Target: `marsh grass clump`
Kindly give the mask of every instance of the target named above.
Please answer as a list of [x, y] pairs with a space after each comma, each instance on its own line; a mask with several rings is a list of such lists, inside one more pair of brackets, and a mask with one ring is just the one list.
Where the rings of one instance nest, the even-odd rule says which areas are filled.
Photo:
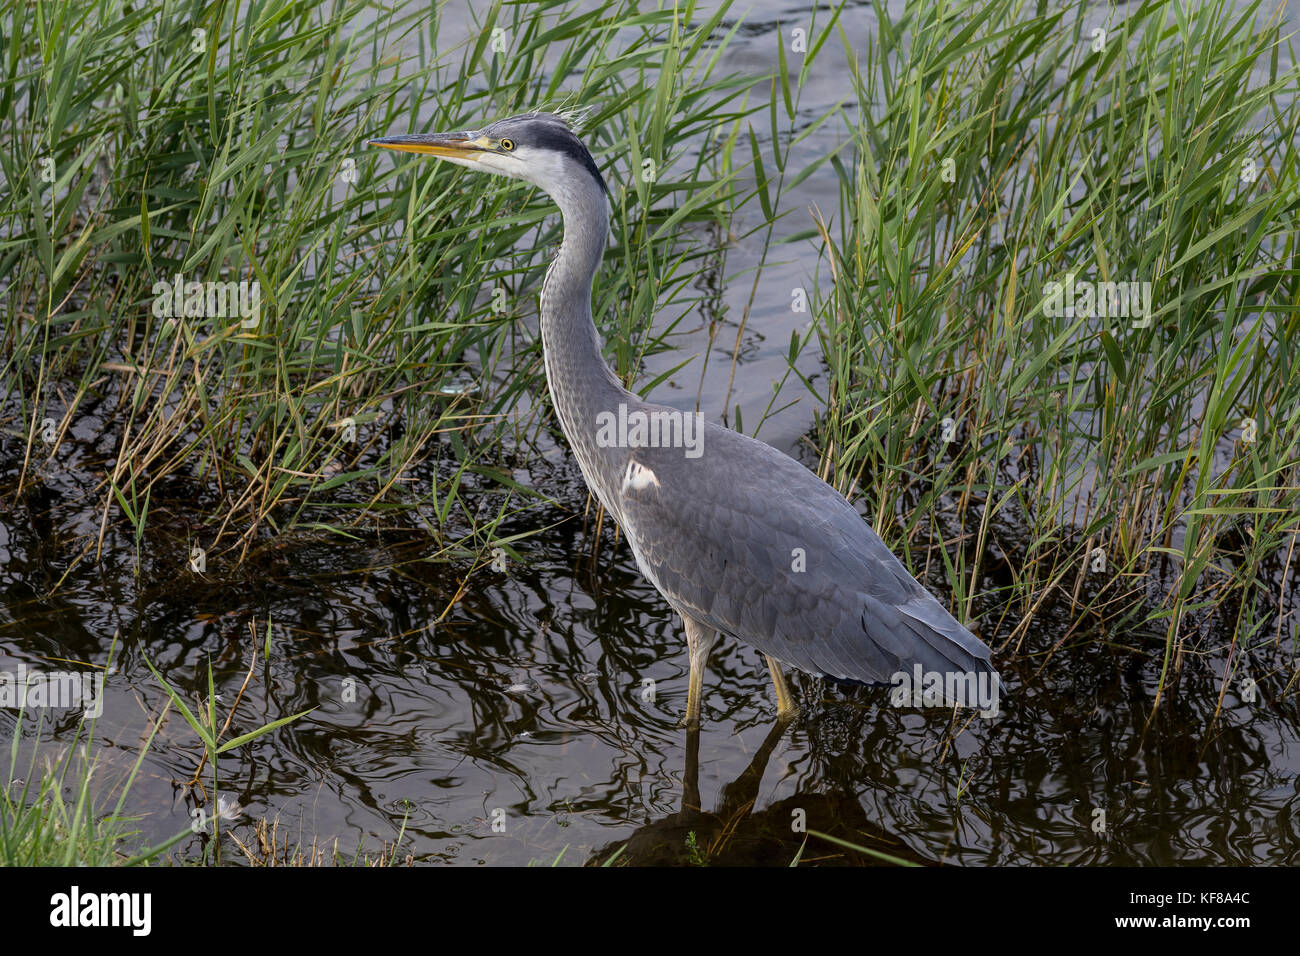
[[[839, 214], [821, 230], [834, 291], [822, 297], [821, 344], [830, 372], [817, 436], [828, 481], [863, 494], [886, 541], [943, 571], [966, 618], [978, 617], [1004, 648], [1020, 649], [1032, 621], [1063, 607], [1070, 623], [1057, 645], [1079, 632], [1151, 634], [1163, 684], [1188, 650], [1221, 650], [1229, 642], [1295, 657], [1296, 535], [1300, 528], [1300, 249], [1299, 81], [1280, 5], [1148, 1], [1119, 9], [998, 0], [908, 6], [896, 16], [879, 7], [880, 34], [865, 48], [844, 42], [859, 111], [853, 115], [853, 154], [833, 159], [841, 184]], [[1221, 637], [1202, 646], [1198, 635], [1211, 626]]]
[[434, 533], [430, 557], [476, 560], [495, 548], [498, 523], [535, 503], [539, 493], [512, 480], [510, 448], [529, 444], [543, 420], [524, 398], [541, 390], [540, 347], [529, 324], [557, 223], [539, 196], [385, 157], [363, 147], [369, 135], [456, 127], [541, 106], [588, 105], [590, 141], [613, 187], [617, 231], [598, 305], [619, 371], [633, 381], [643, 356], [663, 345], [649, 320], [664, 308], [686, 312], [709, 292], [693, 286], [700, 263], [725, 261], [724, 227], [746, 195], [735, 152], [755, 79], [722, 74], [719, 55], [736, 29], [725, 3], [700, 11], [693, 3], [646, 13], [621, 0], [591, 6], [493, 3], [462, 37], [425, 4], [379, 9], [368, 3], [168, 4], [78, 0], [67, 4], [10, 5], [0, 16], [7, 68], [0, 72], [0, 459], [4, 485], [18, 498], [73, 461], [87, 475], [79, 502], [99, 519], [86, 553], [133, 550], [138, 563], [183, 567], [196, 546], [215, 567], [230, 573], [269, 539], [286, 531]]
[[[97, 718], [75, 715], [70, 731], [57, 729], [44, 741], [48, 711], [19, 709], [16, 713], [0, 779], [0, 866], [142, 866], [159, 859], [189, 834], [188, 828], [152, 847], [141, 844], [141, 815], [126, 810], [133, 787], [162, 721], [151, 722], [133, 763], [123, 775], [109, 768], [96, 737]], [[105, 670], [111, 669], [116, 638], [110, 648]]]

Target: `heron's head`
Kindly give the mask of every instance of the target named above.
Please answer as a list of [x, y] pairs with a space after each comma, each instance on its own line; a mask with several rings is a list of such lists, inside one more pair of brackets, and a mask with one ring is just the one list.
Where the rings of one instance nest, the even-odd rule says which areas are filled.
[[369, 144], [396, 150], [434, 156], [472, 169], [524, 180], [559, 198], [577, 186], [598, 185], [602, 193], [608, 195], [608, 190], [591, 155], [576, 134], [569, 120], [561, 115], [537, 112], [503, 119], [480, 130], [446, 133], [409, 134], [370, 140]]

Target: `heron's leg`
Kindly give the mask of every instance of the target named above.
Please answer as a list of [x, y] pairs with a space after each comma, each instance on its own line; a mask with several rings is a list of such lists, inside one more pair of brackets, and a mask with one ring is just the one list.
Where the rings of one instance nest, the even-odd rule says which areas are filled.
[[764, 655], [773, 681], [777, 700], [778, 720], [788, 720], [797, 714], [798, 709], [794, 702], [793, 696], [783, 675], [779, 662], [769, 655]]
[[688, 648], [690, 666], [686, 714], [678, 724], [682, 727], [698, 726], [701, 709], [702, 686], [709, 653], [717, 638], [717, 632], [691, 618], [683, 616]]

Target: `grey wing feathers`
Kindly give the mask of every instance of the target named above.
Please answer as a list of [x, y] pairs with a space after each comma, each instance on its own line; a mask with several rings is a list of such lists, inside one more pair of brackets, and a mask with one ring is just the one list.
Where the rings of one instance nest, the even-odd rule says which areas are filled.
[[701, 457], [688, 460], [679, 449], [634, 448], [626, 454], [654, 471], [658, 483], [622, 493], [619, 501], [620, 519], [641, 568], [677, 610], [800, 669], [838, 679], [878, 683], [919, 663], [927, 672], [992, 672], [989, 649], [957, 622], [929, 592], [919, 585], [844, 498], [800, 464], [766, 445], [717, 426], [708, 425]]

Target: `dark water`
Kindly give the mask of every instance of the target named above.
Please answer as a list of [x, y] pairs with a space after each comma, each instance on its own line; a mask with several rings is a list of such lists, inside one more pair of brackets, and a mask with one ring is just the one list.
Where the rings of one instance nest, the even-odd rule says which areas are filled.
[[[245, 810], [230, 826], [246, 843], [258, 817], [276, 818], [292, 845], [338, 842], [341, 855], [378, 851], [406, 826], [400, 853], [422, 861], [510, 864], [601, 861], [617, 851], [626, 862], [788, 865], [802, 849], [802, 862], [877, 862], [802, 833], [799, 825], [921, 863], [1300, 863], [1300, 791], [1293, 661], [1257, 653], [1247, 666], [1259, 689], [1253, 703], [1228, 690], [1216, 718], [1225, 655], [1191, 656], [1147, 728], [1161, 663], [1151, 634], [1076, 634], [1057, 647], [1069, 624], [1068, 608], [1040, 610], [1019, 648], [996, 653], [1008, 688], [996, 719], [890, 707], [885, 689], [841, 688], [795, 674], [801, 714], [789, 728], [779, 727], [762, 657], [744, 645], [724, 641], [712, 654], [699, 739], [676, 727], [685, 701], [686, 657], [677, 622], [606, 525], [599, 540], [584, 519], [581, 479], [562, 461], [530, 475], [577, 511], [546, 510], [527, 521], [558, 526], [520, 544], [526, 562], [476, 574], [460, 594], [466, 563], [430, 564], [424, 536], [393, 532], [361, 542], [299, 536], [276, 539], [232, 577], [177, 572], [186, 559], [183, 526], [146, 535], [137, 580], [133, 541], [111, 528], [102, 561], [75, 560], [97, 531], [97, 516], [80, 510], [77, 473], [56, 467], [0, 521], [0, 670], [60, 668], [62, 659], [103, 664], [114, 632], [123, 642], [97, 729], [108, 781], [128, 765], [165, 698], [143, 662], [142, 649], [195, 707], [206, 695], [206, 661], [214, 662], [219, 714], [235, 699], [253, 657], [257, 665], [228, 737], [312, 706], [311, 715], [220, 759], [223, 784]], [[130, 801], [151, 840], [181, 831], [203, 799], [183, 786], [199, 759], [196, 737], [173, 710], [150, 751]], [[45, 736], [69, 737], [75, 712], [46, 711]], [[996, 648], [1019, 621], [1011, 615], [992, 638]], [[0, 710], [0, 733], [8, 740], [14, 712]], [[177, 847], [180, 855], [199, 855], [196, 835]], [[270, 660], [263, 655], [268, 618], [273, 623]], [[197, 491], [177, 486], [177, 509]], [[2, 481], [14, 478], [10, 441]]]
[[[156, 492], [152, 513], [167, 517], [139, 543], [112, 521], [96, 554], [101, 515], [84, 502], [114, 452], [110, 412], [85, 416], [35, 483], [14, 494], [23, 449], [15, 436], [0, 436], [0, 671], [105, 663], [115, 633], [122, 642], [96, 733], [106, 782], [126, 772], [165, 696], [143, 662], [144, 652], [192, 704], [206, 697], [206, 662], [214, 667], [220, 714], [232, 703], [254, 658], [254, 673], [228, 737], [309, 707], [311, 715], [220, 759], [223, 784], [244, 809], [230, 827], [246, 843], [258, 818], [277, 820], [291, 847], [338, 844], [341, 856], [377, 852], [404, 832], [398, 855], [422, 862], [513, 864], [618, 860], [636, 863], [874, 864], [881, 861], [804, 834], [814, 829], [920, 864], [1300, 863], [1300, 754], [1294, 634], [1253, 657], [1222, 692], [1234, 622], [1217, 619], [1151, 717], [1161, 666], [1162, 632], [1074, 632], [1068, 602], [1043, 605], [1013, 645], [1017, 611], [980, 608], [1007, 689], [996, 719], [890, 707], [885, 689], [839, 688], [794, 674], [801, 714], [790, 727], [779, 727], [762, 656], [746, 646], [723, 640], [712, 654], [699, 737], [676, 728], [685, 703], [687, 660], [678, 620], [640, 574], [607, 522], [596, 536], [580, 479], [564, 447], [517, 464], [561, 505], [532, 511], [500, 534], [556, 526], [517, 545], [525, 561], [466, 577], [471, 561], [433, 562], [420, 521], [361, 539], [299, 535], [270, 539], [231, 574], [218, 557], [205, 577], [185, 571], [189, 514], [205, 489], [179, 481]], [[751, 431], [785, 371], [789, 334], [804, 318], [762, 295], [746, 326], [734, 393], [728, 394], [730, 350], [750, 289], [745, 280], [726, 289], [729, 317], [707, 370], [655, 397], [691, 409], [698, 389], [710, 418], [740, 403]], [[184, 785], [198, 764], [199, 742], [173, 708], [149, 752], [129, 805], [151, 843], [184, 829], [203, 799]], [[760, 437], [793, 452], [815, 411], [795, 382], [776, 404], [798, 400], [764, 426]], [[730, 68], [770, 69], [778, 8], [755, 23], [731, 54]], [[708, 328], [698, 324], [646, 368], [650, 377], [709, 347]], [[813, 113], [843, 96], [843, 77], [828, 62], [812, 79], [806, 109]], [[836, 186], [828, 170], [806, 181], [786, 205], [833, 207]], [[41, 748], [57, 749], [77, 725], [74, 711], [46, 711]], [[776, 288], [805, 283], [816, 257], [809, 252], [768, 271]], [[870, 11], [850, 7], [845, 20], [853, 36], [872, 27]], [[728, 271], [752, 266], [758, 252], [741, 244]], [[197, 834], [177, 845], [176, 856], [194, 859], [203, 847]], [[0, 708], [0, 740], [9, 741], [15, 714]], [[835, 144], [830, 129], [803, 147], [812, 152]], [[1254, 700], [1242, 699], [1240, 677], [1256, 681]], [[32, 750], [36, 727], [23, 729], [23, 760]], [[799, 365], [815, 377], [815, 354]], [[224, 859], [243, 859], [227, 842]]]

